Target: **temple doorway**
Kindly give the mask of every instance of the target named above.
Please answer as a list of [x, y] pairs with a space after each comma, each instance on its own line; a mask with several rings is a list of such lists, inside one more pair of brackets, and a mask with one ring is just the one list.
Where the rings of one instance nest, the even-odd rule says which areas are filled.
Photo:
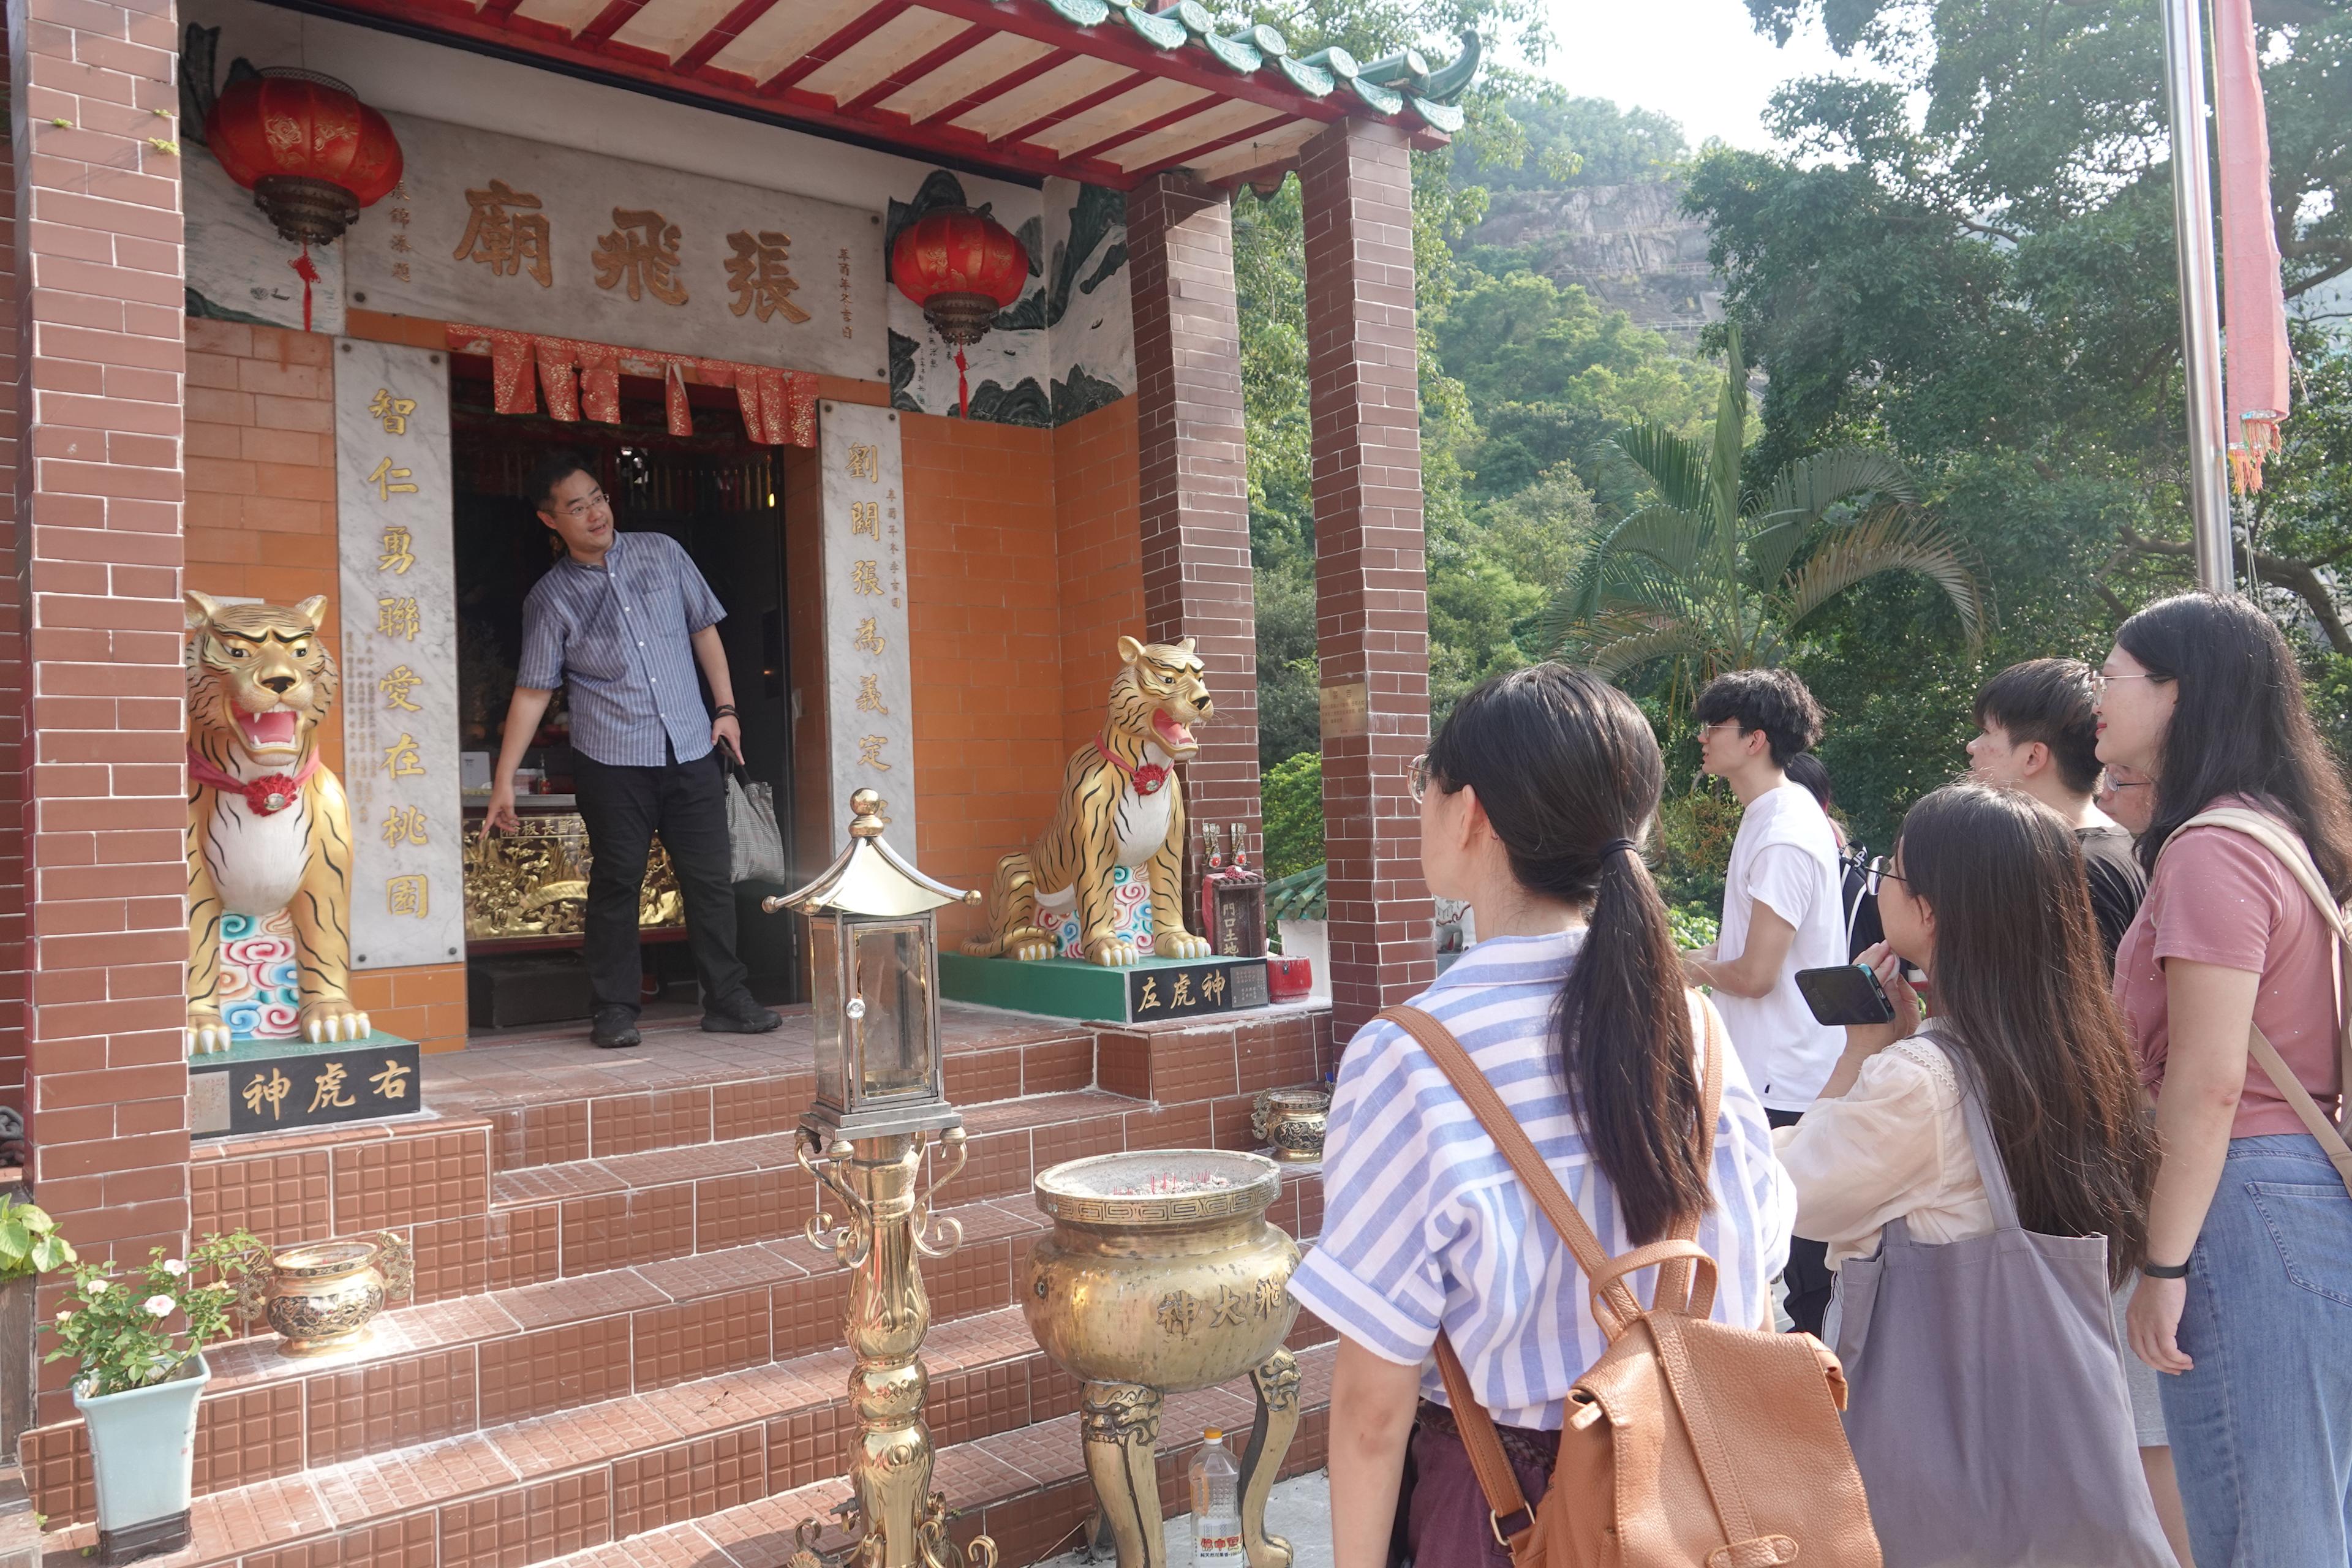
[[[480, 829], [520, 651], [522, 601], [556, 557], [555, 541], [523, 495], [526, 475], [553, 452], [574, 450], [595, 468], [623, 531], [666, 532], [684, 544], [728, 614], [719, 627], [729, 662], [750, 776], [772, 786], [788, 859], [793, 859], [793, 735], [785, 538], [788, 528], [816, 524], [788, 512], [812, 488], [786, 483], [795, 463], [814, 463], [813, 453], [749, 441], [732, 392], [693, 388], [693, 434], [671, 434], [660, 383], [624, 376], [616, 425], [495, 413], [488, 360], [452, 354], [451, 436], [455, 493], [460, 722], [465, 795], [468, 987], [472, 1027], [478, 1032], [561, 1023], [588, 1016], [587, 979], [579, 960], [588, 854], [585, 835], [573, 804], [568, 712], [560, 693], [524, 757], [516, 797], [523, 831], [484, 842]], [[640, 907], [647, 1014], [693, 1006], [698, 998], [674, 878], [657, 843]], [[761, 913], [760, 898], [786, 889], [750, 881], [737, 886], [739, 943], [755, 996], [768, 1004], [802, 1000], [794, 920]]]

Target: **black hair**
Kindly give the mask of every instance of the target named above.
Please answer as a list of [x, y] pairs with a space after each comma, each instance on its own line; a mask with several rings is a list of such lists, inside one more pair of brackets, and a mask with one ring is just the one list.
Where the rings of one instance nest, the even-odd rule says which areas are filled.
[[578, 451], [566, 449], [552, 453], [533, 468], [525, 482], [524, 495], [537, 511], [549, 510], [555, 488], [574, 473], [584, 472], [593, 479], [598, 476], [597, 467], [592, 459]]
[[2177, 700], [2160, 748], [2152, 821], [2137, 843], [2142, 864], [2152, 871], [2163, 844], [2182, 823], [2227, 795], [2268, 801], [2293, 823], [2338, 900], [2352, 895], [2352, 816], [2342, 775], [2319, 739], [2305, 700], [2300, 668], [2278, 627], [2254, 606], [2235, 596], [2192, 592], [2161, 601], [2132, 616], [2117, 631], [2116, 641], [2158, 680], [2177, 683]]
[[1432, 744], [1427, 762], [1433, 789], [1474, 788], [1521, 885], [1533, 893], [1589, 908], [1589, 931], [1565, 984], [1555, 1015], [1562, 1072], [1596, 1161], [1616, 1192], [1629, 1235], [1637, 1244], [1656, 1240], [1710, 1204], [1688, 1005], [1664, 904], [1642, 858], [1633, 848], [1658, 810], [1664, 764], [1651, 726], [1629, 697], [1586, 671], [1550, 662], [1489, 679], [1461, 700]]
[[1959, 782], [1927, 794], [1906, 813], [1896, 844], [1902, 878], [1935, 916], [1936, 1030], [1974, 1069], [2025, 1229], [2044, 1234], [2107, 1237], [2111, 1281], [2117, 1284], [2146, 1258], [2147, 1205], [2158, 1162], [2154, 1132], [2144, 1111], [2136, 1057], [2125, 1022], [2111, 996], [2106, 962], [2092, 910], [2078, 839], [2059, 814], [2020, 790]]
[[1761, 730], [1767, 735], [1775, 764], [1786, 769], [1791, 759], [1813, 746], [1822, 737], [1824, 719], [1818, 703], [1798, 676], [1781, 668], [1754, 668], [1728, 671], [1709, 681], [1697, 697], [1696, 714], [1702, 726], [1736, 719], [1743, 734]]
[[1988, 681], [1976, 696], [1972, 715], [1979, 730], [1999, 727], [2013, 747], [2039, 742], [2049, 748], [2064, 786], [2073, 794], [2087, 796], [2096, 790], [2101, 765], [2096, 755], [2096, 717], [2089, 665], [2071, 658], [2041, 658], [2011, 666]]
[[1827, 768], [1814, 753], [1806, 752], [1790, 758], [1784, 768], [1787, 777], [1807, 790], [1825, 813], [1835, 805], [1832, 784]]

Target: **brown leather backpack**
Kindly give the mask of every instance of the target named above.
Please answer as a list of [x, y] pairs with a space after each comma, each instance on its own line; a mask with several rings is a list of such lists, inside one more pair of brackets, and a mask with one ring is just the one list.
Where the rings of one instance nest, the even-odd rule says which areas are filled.
[[[1442, 1332], [1435, 1349], [1454, 1420], [1490, 1507], [1490, 1526], [1518, 1568], [1760, 1568], [1800, 1563], [1806, 1568], [1881, 1568], [1862, 1482], [1839, 1419], [1846, 1391], [1841, 1363], [1817, 1338], [1713, 1322], [1716, 1264], [1696, 1243], [1696, 1215], [1672, 1236], [1611, 1258], [1504, 1102], [1452, 1034], [1426, 1013], [1399, 1006], [1381, 1015], [1409, 1031], [1441, 1067], [1572, 1253], [1591, 1290], [1594, 1314], [1611, 1345], [1573, 1385], [1549, 1488], [1538, 1506], [1528, 1505], [1489, 1415], [1478, 1405], [1460, 1361]], [[1706, 1026], [1701, 1161], [1710, 1167], [1726, 1045], [1712, 1006], [1698, 1005]], [[1654, 1306], [1644, 1311], [1628, 1281], [1638, 1269], [1660, 1268]]]

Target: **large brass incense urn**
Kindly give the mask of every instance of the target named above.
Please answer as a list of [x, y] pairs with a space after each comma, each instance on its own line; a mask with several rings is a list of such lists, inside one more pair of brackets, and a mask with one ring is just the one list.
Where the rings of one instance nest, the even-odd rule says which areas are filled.
[[[925, 877], [884, 844], [883, 802], [872, 790], [852, 795], [851, 844], [817, 880], [792, 894], [762, 901], [768, 913], [789, 908], [806, 919], [812, 965], [817, 1099], [798, 1127], [797, 1159], [841, 1207], [840, 1218], [822, 1212], [808, 1223], [807, 1239], [853, 1271], [845, 1337], [856, 1357], [848, 1394], [859, 1426], [848, 1471], [853, 1495], [844, 1510], [851, 1542], [839, 1551], [820, 1551], [817, 1521], [801, 1523], [791, 1568], [958, 1568], [945, 1496], [930, 1489], [934, 1448], [923, 1415], [928, 1376], [919, 1354], [930, 1317], [918, 1258], [945, 1258], [961, 1245], [961, 1225], [932, 1214], [938, 1192], [962, 1169], [967, 1152], [961, 1116], [943, 1098], [933, 910], [946, 904], [980, 900]], [[984, 1534], [967, 1548], [971, 1564], [993, 1568], [997, 1549]], [[921, 1181], [928, 1153], [935, 1145], [946, 1165]]]
[[1288, 1568], [1291, 1548], [1265, 1531], [1266, 1500], [1298, 1424], [1300, 1376], [1296, 1360], [1282, 1345], [1298, 1310], [1286, 1286], [1300, 1258], [1296, 1242], [1264, 1218], [1281, 1182], [1276, 1163], [1259, 1155], [1215, 1151], [1163, 1151], [1108, 1154], [1055, 1165], [1034, 1178], [1035, 1201], [1055, 1224], [1026, 1261], [1020, 1296], [1030, 1328], [1047, 1355], [1083, 1382], [1082, 1426], [1086, 1464], [1123, 1568], [1166, 1568], [1157, 1467], [1158, 1424], [1163, 1394], [1208, 1388], [1248, 1373], [1257, 1393], [1257, 1411], [1242, 1464], [1243, 1535], [1252, 1568]]

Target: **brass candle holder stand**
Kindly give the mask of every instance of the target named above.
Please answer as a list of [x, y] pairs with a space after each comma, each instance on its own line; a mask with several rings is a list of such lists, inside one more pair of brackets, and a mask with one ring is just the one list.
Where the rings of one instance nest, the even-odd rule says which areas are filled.
[[[795, 1158], [840, 1206], [811, 1219], [806, 1237], [853, 1272], [845, 1337], [856, 1360], [847, 1385], [860, 1427], [848, 1470], [853, 1497], [836, 1512], [850, 1539], [840, 1548], [824, 1549], [819, 1521], [802, 1521], [791, 1568], [995, 1568], [998, 1550], [985, 1534], [957, 1552], [946, 1496], [930, 1489], [934, 1449], [922, 1413], [928, 1381], [919, 1353], [930, 1314], [918, 1259], [947, 1258], [961, 1242], [959, 1222], [934, 1215], [936, 1194], [961, 1171], [968, 1153], [961, 1116], [943, 1097], [933, 910], [946, 904], [981, 900], [926, 878], [885, 844], [881, 797], [864, 789], [852, 795], [851, 844], [817, 880], [792, 894], [762, 901], [768, 913], [791, 909], [808, 921], [818, 1098], [799, 1126]], [[924, 1188], [919, 1179], [933, 1142], [949, 1163]]]

